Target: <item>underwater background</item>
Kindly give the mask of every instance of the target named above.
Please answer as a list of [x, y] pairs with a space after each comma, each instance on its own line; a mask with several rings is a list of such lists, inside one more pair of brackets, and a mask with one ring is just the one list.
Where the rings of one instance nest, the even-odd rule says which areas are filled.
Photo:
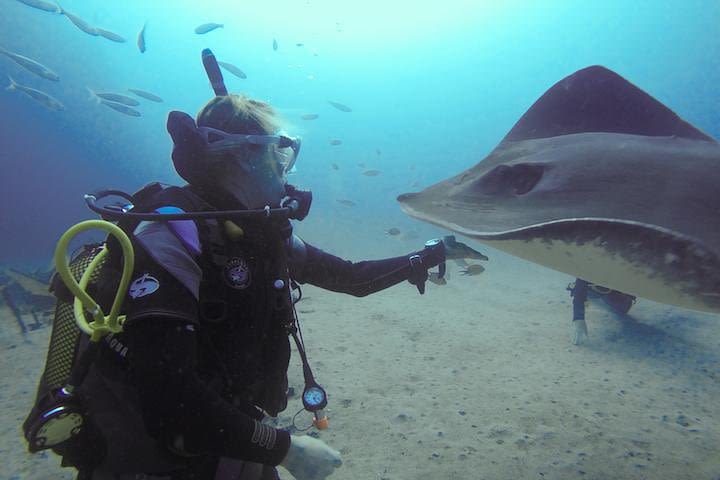
[[[354, 260], [406, 254], [445, 232], [402, 214], [396, 195], [419, 190], [473, 165], [490, 152], [532, 103], [558, 80], [588, 65], [604, 65], [627, 79], [706, 133], [720, 139], [720, 1], [632, 1], [299, 1], [63, 0], [61, 6], [91, 24], [124, 37], [125, 43], [86, 34], [65, 16], [33, 8], [17, 0], [0, 0], [0, 48], [38, 61], [61, 76], [58, 82], [44, 80], [0, 53], [0, 84], [14, 82], [49, 94], [64, 104], [64, 111], [52, 111], [17, 90], [0, 89], [0, 267], [6, 272], [48, 270], [57, 238], [73, 223], [96, 216], [86, 208], [82, 195], [108, 187], [133, 192], [152, 180], [181, 185], [170, 158], [172, 144], [165, 127], [168, 111], [180, 110], [194, 115], [213, 95], [200, 59], [201, 50], [210, 47], [218, 58], [243, 70], [244, 79], [223, 70], [228, 90], [271, 102], [282, 115], [288, 134], [303, 136], [302, 150], [290, 182], [314, 192], [311, 214], [294, 228], [305, 240], [332, 253]], [[570, 344], [571, 302], [564, 288], [571, 278], [472, 243], [491, 258], [484, 273], [468, 279], [450, 264], [448, 284], [420, 296], [411, 285], [398, 286], [364, 301], [308, 288], [300, 309], [308, 351], [321, 382], [328, 387], [333, 428], [322, 438], [343, 453], [344, 465], [332, 478], [384, 479], [501, 478], [720, 478], [720, 325], [719, 318], [641, 300], [632, 310], [639, 323], [620, 323], [611, 311], [590, 311], [590, 345], [577, 349]], [[0, 313], [0, 442], [0, 480], [71, 478], [68, 470], [59, 470], [57, 457], [26, 454], [19, 427], [29, 407], [42, 368], [49, 331], [47, 320], [26, 316], [23, 334], [5, 305]], [[162, 104], [138, 97], [140, 116], [130, 116], [99, 103], [89, 90], [135, 96], [127, 89], [139, 89], [162, 97]], [[303, 388], [296, 354], [290, 384]], [[194, 30], [209, 21], [224, 25], [202, 35]], [[139, 51], [136, 37], [145, 24], [145, 53]]]
[[[15, 0], [2, 0], [0, 12], [0, 47], [38, 61], [59, 74], [58, 83], [39, 78], [0, 54], [0, 82], [9, 84], [8, 75], [20, 83], [52, 95], [65, 105], [66, 111], [51, 111], [17, 91], [0, 90], [0, 163], [4, 168], [0, 180], [0, 264], [47, 266], [56, 239], [71, 223], [94, 216], [85, 207], [81, 195], [107, 187], [135, 191], [150, 181], [181, 183], [170, 162], [171, 142], [164, 125], [170, 109], [196, 113], [212, 94], [199, 57], [202, 48], [211, 48], [219, 60], [233, 63], [247, 75], [245, 80], [223, 71], [229, 89], [271, 102], [283, 114], [289, 134], [303, 136], [303, 149], [292, 182], [314, 192], [313, 214], [297, 229], [311, 240], [338, 236], [340, 254], [362, 255], [383, 248], [384, 231], [394, 226], [403, 231], [429, 232], [428, 228], [402, 215], [395, 200], [396, 194], [420, 189], [472, 165], [493, 148], [528, 107], [552, 84], [578, 69], [595, 64], [605, 65], [645, 90], [695, 126], [716, 138], [720, 136], [720, 3], [716, 1], [509, 1], [383, 2], [283, 1], [122, 1], [64, 0], [61, 6], [93, 25], [122, 35], [125, 44], [86, 34], [61, 15], [33, 8]], [[128, 116], [95, 102], [88, 90], [129, 94], [128, 87], [158, 94], [165, 102], [156, 103], [139, 98], [141, 117]], [[193, 29], [210, 21], [225, 25], [203, 35]], [[135, 38], [145, 23], [146, 52], [140, 53]], [[328, 100], [351, 106], [352, 112], [338, 111]], [[380, 170], [376, 177], [361, 175], [366, 170]], [[319, 115], [316, 120], [302, 120], [307, 113]], [[349, 199], [355, 206], [337, 202]]]

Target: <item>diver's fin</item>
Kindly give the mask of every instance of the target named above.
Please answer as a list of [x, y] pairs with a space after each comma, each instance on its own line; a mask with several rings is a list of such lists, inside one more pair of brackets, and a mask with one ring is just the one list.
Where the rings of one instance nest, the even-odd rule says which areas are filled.
[[653, 136], [675, 136], [698, 140], [715, 141], [713, 139], [682, 119], [671, 110], [651, 96], [614, 72], [602, 66], [591, 66], [578, 71], [556, 83], [539, 98], [512, 128], [502, 141], [516, 141], [588, 132], [606, 132]]

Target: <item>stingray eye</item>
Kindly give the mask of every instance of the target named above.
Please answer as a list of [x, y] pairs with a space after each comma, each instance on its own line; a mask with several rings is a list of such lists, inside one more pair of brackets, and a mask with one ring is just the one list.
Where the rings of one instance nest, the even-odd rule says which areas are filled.
[[504, 165], [498, 165], [483, 176], [477, 184], [483, 192], [487, 194], [500, 194], [504, 193], [509, 194], [522, 195], [532, 190], [542, 177], [544, 170], [544, 166], [539, 164], [528, 164]]
[[532, 190], [542, 177], [545, 168], [541, 165], [535, 164], [519, 164], [511, 167], [512, 173], [512, 182], [516, 195], [522, 195]]

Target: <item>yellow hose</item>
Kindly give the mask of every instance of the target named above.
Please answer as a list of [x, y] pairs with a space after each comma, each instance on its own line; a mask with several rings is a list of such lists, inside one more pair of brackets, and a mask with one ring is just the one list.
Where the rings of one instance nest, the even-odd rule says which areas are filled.
[[[111, 223], [103, 220], [88, 220], [74, 225], [63, 234], [58, 242], [54, 256], [55, 265], [58, 273], [65, 284], [75, 297], [74, 306], [75, 319], [79, 328], [86, 333], [91, 336], [91, 341], [97, 341], [108, 333], [116, 333], [122, 331], [122, 327], [125, 317], [119, 315], [124, 295], [127, 290], [134, 267], [134, 254], [131, 242], [123, 230]], [[80, 233], [92, 229], [98, 229], [103, 230], [116, 237], [123, 251], [123, 270], [121, 280], [109, 314], [105, 316], [102, 310], [95, 300], [90, 297], [85, 290], [94, 270], [107, 254], [107, 246], [103, 246], [102, 251], [97, 254], [81, 277], [80, 282], [76, 282], [71, 273], [66, 256], [67, 249], [71, 239]], [[93, 321], [89, 323], [85, 317], [85, 310], [93, 316]]]

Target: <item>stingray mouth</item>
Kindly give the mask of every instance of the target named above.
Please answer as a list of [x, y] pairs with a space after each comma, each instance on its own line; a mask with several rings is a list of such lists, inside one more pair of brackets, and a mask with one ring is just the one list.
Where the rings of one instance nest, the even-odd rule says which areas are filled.
[[533, 190], [538, 183], [542, 178], [545, 171], [545, 165], [534, 163], [522, 163], [513, 165], [498, 165], [478, 179], [471, 181], [468, 186], [471, 191], [478, 194], [503, 195], [523, 195]]

